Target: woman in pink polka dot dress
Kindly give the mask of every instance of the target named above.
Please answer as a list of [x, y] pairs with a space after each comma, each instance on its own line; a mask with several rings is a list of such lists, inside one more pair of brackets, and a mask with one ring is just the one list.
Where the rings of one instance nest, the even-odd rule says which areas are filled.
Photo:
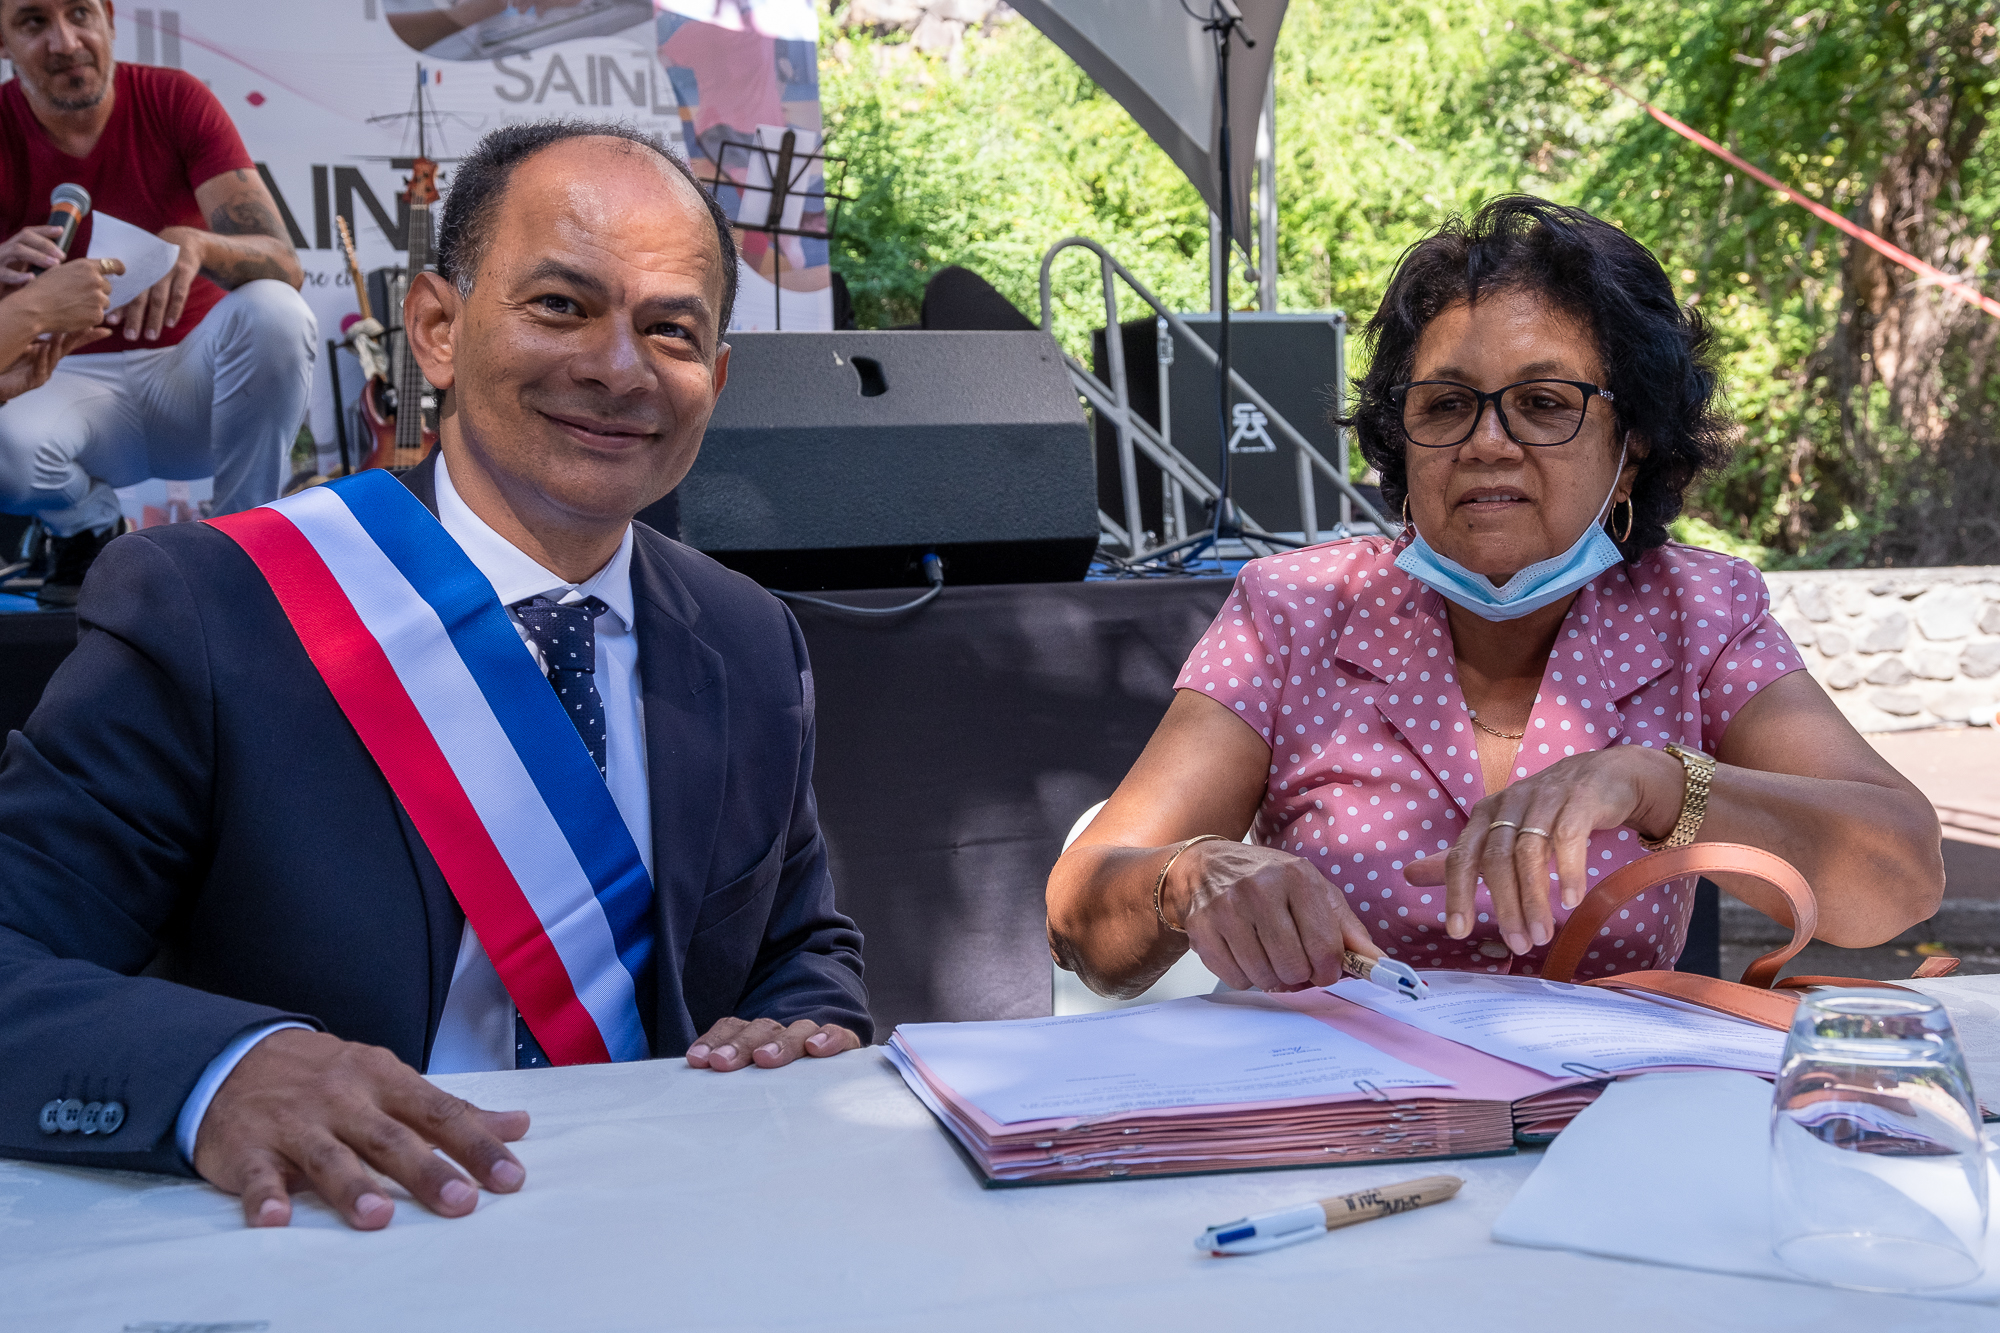
[[[1668, 838], [1748, 843], [1778, 853], [1803, 872], [1819, 897], [1819, 938], [1852, 948], [1878, 943], [1933, 913], [1942, 891], [1939, 828], [1929, 803], [1865, 743], [1806, 673], [1753, 566], [1666, 539], [1688, 485], [1729, 456], [1704, 327], [1641, 244], [1583, 212], [1514, 196], [1444, 228], [1407, 255], [1368, 331], [1374, 357], [1351, 424], [1406, 525], [1399, 537], [1359, 537], [1251, 562], [1182, 672], [1174, 705], [1131, 774], [1050, 876], [1049, 931], [1054, 956], [1103, 994], [1138, 994], [1190, 947], [1229, 985], [1287, 991], [1337, 981], [1343, 947], [1433, 968], [1536, 974], [1553, 934], [1596, 882]], [[1693, 885], [1650, 890], [1623, 909], [1587, 954], [1579, 977], [1673, 966], [1684, 943]], [[1714, 763], [1705, 816], [1689, 783]]]

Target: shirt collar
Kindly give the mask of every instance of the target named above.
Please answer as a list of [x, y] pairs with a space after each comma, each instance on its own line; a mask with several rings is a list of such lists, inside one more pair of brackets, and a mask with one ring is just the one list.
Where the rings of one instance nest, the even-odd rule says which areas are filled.
[[469, 507], [456, 490], [441, 452], [434, 472], [439, 523], [492, 585], [504, 607], [534, 596], [545, 596], [557, 601], [573, 602], [592, 596], [598, 597], [629, 632], [636, 620], [630, 574], [633, 534], [628, 523], [617, 551], [601, 569], [580, 584], [572, 584], [549, 570], [494, 530]]

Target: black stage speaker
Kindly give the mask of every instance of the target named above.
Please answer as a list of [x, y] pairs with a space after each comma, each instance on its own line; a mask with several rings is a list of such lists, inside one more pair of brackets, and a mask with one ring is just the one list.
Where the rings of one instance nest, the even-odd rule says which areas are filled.
[[[1232, 364], [1329, 462], [1338, 463], [1338, 436], [1333, 424], [1345, 319], [1332, 312], [1231, 312]], [[1220, 448], [1216, 371], [1176, 336], [1175, 358], [1169, 372], [1172, 444], [1204, 474], [1217, 479]], [[1267, 430], [1277, 449], [1266, 452], [1259, 441], [1231, 456], [1233, 501], [1269, 532], [1297, 532], [1302, 525], [1292, 449]], [[1155, 318], [1149, 317], [1122, 325], [1129, 391], [1134, 408], [1156, 429], [1160, 422]], [[1097, 471], [1100, 505], [1122, 524], [1124, 514], [1114, 431], [1107, 420], [1097, 425]], [[1137, 460], [1143, 522], [1155, 534], [1162, 532], [1163, 500], [1160, 470], [1140, 453]], [[1324, 477], [1314, 478], [1318, 525], [1323, 533], [1338, 522], [1340, 490]], [[1219, 342], [1219, 316], [1203, 311], [1180, 316], [1213, 349]], [[1105, 383], [1111, 382], [1102, 329], [1093, 334], [1093, 369]], [[1202, 508], [1190, 497], [1185, 520], [1193, 532], [1206, 524]]]
[[1098, 540], [1094, 466], [1088, 426], [1054, 338], [1040, 332], [841, 331], [731, 333], [729, 375], [692, 471], [677, 490], [682, 540], [771, 588], [811, 590], [924, 585], [921, 555], [936, 550], [950, 584], [1066, 581], [1083, 578]]

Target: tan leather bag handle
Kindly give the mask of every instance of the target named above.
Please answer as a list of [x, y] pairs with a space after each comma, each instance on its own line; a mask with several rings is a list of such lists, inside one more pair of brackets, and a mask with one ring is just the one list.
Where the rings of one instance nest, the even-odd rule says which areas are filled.
[[[1748, 878], [1732, 884], [1732, 893], [1765, 915], [1792, 926], [1792, 938], [1786, 944], [1752, 961], [1739, 984], [1692, 974], [1660, 970], [1637, 971], [1591, 980], [1587, 985], [1659, 995], [1702, 1006], [1780, 1030], [1789, 1028], [1799, 998], [1807, 987], [1826, 985], [1904, 989], [1886, 981], [1828, 976], [1798, 976], [1777, 980], [1777, 972], [1812, 939], [1817, 923], [1816, 898], [1798, 870], [1773, 853], [1741, 844], [1701, 843], [1644, 856], [1619, 869], [1592, 890], [1564, 924], [1545, 959], [1543, 978], [1569, 983], [1593, 942], [1602, 937], [1613, 914], [1643, 892], [1687, 876], [1718, 873]], [[1946, 976], [1958, 966], [1957, 958], [1937, 957], [1925, 960], [1913, 975], [1920, 978]]]
[[1541, 973], [1546, 979], [1568, 983], [1615, 913], [1640, 894], [1681, 878], [1718, 873], [1750, 877], [1752, 883], [1735, 886], [1736, 896], [1775, 921], [1791, 924], [1792, 936], [1788, 943], [1755, 959], [1743, 973], [1742, 984], [1768, 991], [1781, 968], [1811, 940], [1817, 927], [1816, 899], [1802, 875], [1782, 858], [1758, 848], [1730, 843], [1698, 843], [1641, 857], [1614, 872], [1589, 892], [1565, 923], [1550, 948]]

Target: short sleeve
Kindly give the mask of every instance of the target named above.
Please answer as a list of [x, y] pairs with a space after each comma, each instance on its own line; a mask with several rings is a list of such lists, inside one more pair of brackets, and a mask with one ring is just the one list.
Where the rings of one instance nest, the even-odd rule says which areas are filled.
[[1738, 599], [1732, 618], [1740, 626], [1716, 655], [1715, 663], [1702, 682], [1702, 749], [1710, 755], [1717, 754], [1729, 722], [1754, 695], [1782, 676], [1805, 667], [1800, 651], [1771, 613], [1768, 589], [1755, 569], [1742, 562], [1731, 562], [1731, 573]]
[[182, 151], [189, 188], [197, 188], [213, 178], [237, 170], [254, 170], [255, 164], [230, 116], [216, 97], [203, 83], [189, 75], [175, 80], [171, 95], [173, 100], [171, 123], [176, 126], [175, 136]]
[[1239, 575], [1226, 603], [1189, 656], [1175, 688], [1195, 691], [1228, 707], [1269, 741], [1272, 714], [1277, 706], [1284, 681], [1274, 668], [1278, 657], [1270, 648], [1281, 640], [1271, 620], [1273, 613], [1251, 576], [1252, 565]]

